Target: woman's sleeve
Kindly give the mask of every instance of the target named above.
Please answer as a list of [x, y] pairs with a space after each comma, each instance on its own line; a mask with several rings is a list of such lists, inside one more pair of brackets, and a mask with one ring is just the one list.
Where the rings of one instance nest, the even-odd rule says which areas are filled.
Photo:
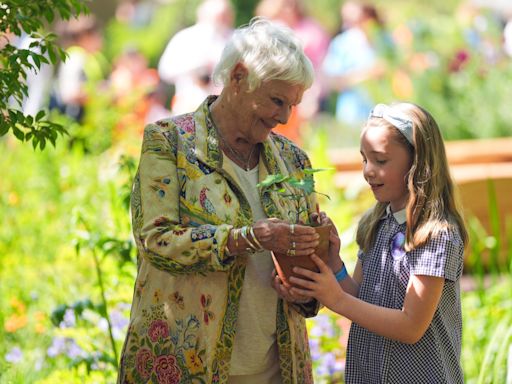
[[177, 176], [176, 145], [176, 136], [171, 132], [164, 134], [161, 127], [155, 124], [150, 124], [145, 129], [140, 162], [132, 193], [132, 214], [134, 235], [141, 256], [149, 261], [155, 268], [174, 274], [202, 273], [227, 270], [234, 259], [224, 252], [231, 226], [226, 224], [207, 224], [194, 227], [187, 226], [180, 222], [180, 181]]

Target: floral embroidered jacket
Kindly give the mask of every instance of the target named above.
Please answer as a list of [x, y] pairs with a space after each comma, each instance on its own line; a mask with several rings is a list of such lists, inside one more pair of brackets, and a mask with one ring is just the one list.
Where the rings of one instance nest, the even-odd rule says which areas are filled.
[[[195, 112], [150, 124], [145, 129], [140, 162], [132, 193], [132, 216], [134, 236], [138, 249], [138, 272], [135, 287], [129, 328], [122, 355], [118, 383], [227, 383], [229, 364], [236, 328], [237, 312], [244, 276], [246, 256], [228, 257], [225, 248], [230, 228], [252, 224], [251, 209], [239, 186], [222, 168], [222, 154], [219, 150], [217, 133], [210, 120], [208, 106], [214, 99], [210, 96]], [[282, 383], [312, 383], [311, 363], [304, 317], [313, 316], [319, 311], [316, 301], [309, 305], [291, 305], [279, 299], [276, 328]], [[302, 168], [312, 167], [305, 153], [284, 137], [272, 133], [264, 143], [260, 158], [259, 179], [263, 179], [270, 173], [301, 174]], [[268, 216], [294, 221], [296, 208], [292, 201], [275, 192], [261, 193], [262, 206]], [[309, 196], [303, 221], [314, 206], [313, 196]]]

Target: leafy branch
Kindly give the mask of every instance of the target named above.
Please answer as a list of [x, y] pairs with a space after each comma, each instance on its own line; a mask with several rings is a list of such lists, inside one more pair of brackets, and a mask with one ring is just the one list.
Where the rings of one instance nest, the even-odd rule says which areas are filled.
[[[31, 71], [38, 74], [42, 65], [56, 65], [60, 60], [65, 61], [67, 56], [63, 49], [57, 43], [57, 36], [53, 33], [42, 32], [58, 18], [66, 20], [89, 12], [84, 0], [40, 0], [36, 1], [16, 0], [4, 0], [0, 5], [0, 137], [11, 131], [14, 136], [21, 141], [31, 141], [34, 148], [44, 149], [48, 140], [54, 147], [58, 134], [63, 135], [67, 133], [66, 129], [61, 125], [49, 120], [46, 111], [41, 110], [34, 116], [26, 115], [15, 106], [21, 106], [24, 99], [28, 97], [27, 74]], [[28, 49], [19, 48], [11, 44], [14, 37], [20, 37], [25, 34], [30, 38], [31, 42]]]

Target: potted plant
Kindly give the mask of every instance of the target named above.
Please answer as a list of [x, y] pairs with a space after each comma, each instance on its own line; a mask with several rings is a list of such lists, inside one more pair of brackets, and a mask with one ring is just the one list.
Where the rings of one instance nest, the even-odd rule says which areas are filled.
[[[304, 178], [297, 178], [291, 175], [285, 175], [278, 173], [269, 175], [261, 182], [257, 186], [263, 191], [275, 191], [294, 202], [295, 214], [294, 223], [299, 224], [312, 226], [320, 236], [319, 243], [315, 250], [315, 254], [321, 258], [324, 262], [327, 262], [329, 249], [329, 236], [332, 225], [322, 225], [318, 222], [314, 222], [308, 217], [308, 221], [304, 223], [300, 221], [300, 216], [307, 208], [306, 200], [308, 195], [315, 193], [325, 196], [329, 199], [328, 195], [319, 192], [315, 190], [315, 185], [313, 174], [317, 172], [327, 170], [323, 169], [306, 168], [304, 171]], [[288, 281], [291, 276], [298, 276], [293, 271], [293, 267], [298, 266], [315, 271], [319, 271], [316, 265], [309, 256], [291, 256], [285, 253], [271, 252], [276, 271], [285, 286], [289, 287], [293, 285]], [[287, 189], [283, 186], [286, 184], [293, 188]], [[319, 214], [319, 207], [317, 203], [316, 209]]]

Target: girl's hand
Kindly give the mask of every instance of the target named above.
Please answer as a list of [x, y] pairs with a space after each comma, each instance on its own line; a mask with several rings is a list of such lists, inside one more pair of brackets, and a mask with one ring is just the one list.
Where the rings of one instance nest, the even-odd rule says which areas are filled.
[[290, 224], [284, 221], [274, 218], [258, 220], [253, 226], [254, 233], [257, 239], [264, 249], [291, 256], [307, 256], [313, 254], [314, 250], [319, 243], [319, 236], [312, 227], [298, 224]]
[[325, 306], [332, 310], [339, 304], [345, 294], [339, 283], [337, 282], [333, 272], [319, 257], [314, 254], [310, 257], [318, 267], [320, 272], [315, 272], [299, 267], [294, 267], [294, 272], [304, 277], [304, 279], [291, 276], [289, 281], [302, 288], [291, 287], [289, 291], [294, 297], [301, 296], [311, 298], [315, 298]]
[[312, 299], [306, 296], [301, 295], [297, 294], [293, 294], [283, 283], [277, 274], [275, 270], [273, 272], [272, 286], [276, 291], [279, 297], [282, 299], [292, 303], [305, 303], [312, 300]]
[[331, 225], [331, 228], [329, 240], [330, 243], [329, 248], [329, 259], [328, 264], [332, 271], [339, 271], [343, 264], [339, 256], [341, 243], [336, 227], [330, 218], [323, 211], [318, 213], [313, 213], [309, 216], [312, 222], [318, 222], [322, 225]]

